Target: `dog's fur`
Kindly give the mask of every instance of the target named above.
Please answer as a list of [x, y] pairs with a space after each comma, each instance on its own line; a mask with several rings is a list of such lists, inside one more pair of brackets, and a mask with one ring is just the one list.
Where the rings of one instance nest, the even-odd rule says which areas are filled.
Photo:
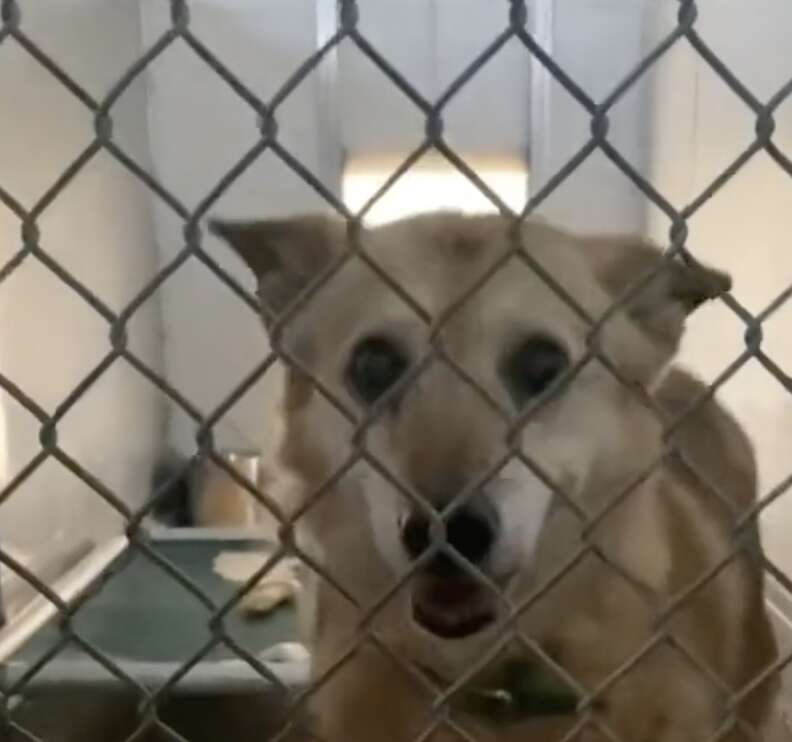
[[[537, 221], [526, 223], [518, 236], [525, 252], [577, 302], [582, 312], [573, 311], [523, 260], [512, 256], [465, 301], [457, 303], [514, 241], [505, 219], [441, 213], [417, 217], [359, 233], [354, 239], [377, 268], [356, 257], [345, 263], [273, 337], [291, 362], [283, 391], [284, 435], [278, 454], [297, 508], [319, 487], [327, 489], [300, 519], [299, 544], [331, 574], [335, 585], [316, 576], [309, 580], [305, 627], [317, 679], [329, 676], [313, 700], [321, 737], [329, 742], [408, 742], [422, 733], [431, 717], [432, 696], [404, 666], [424, 668], [448, 685], [484, 655], [501, 634], [497, 622], [465, 640], [442, 640], [421, 629], [412, 619], [409, 580], [390, 596], [387, 592], [411, 565], [399, 542], [399, 525], [411, 504], [372, 463], [360, 460], [327, 485], [352, 454], [354, 423], [327, 400], [326, 393], [360, 420], [364, 415], [343, 377], [353, 346], [367, 335], [395, 336], [415, 361], [425, 353], [432, 328], [377, 274], [380, 270], [410, 294], [430, 320], [445, 319], [437, 335], [448, 358], [465, 370], [468, 380], [436, 358], [384, 409], [367, 431], [365, 450], [400, 482], [429, 499], [466, 487], [507, 452], [504, 421], [468, 382], [474, 379], [500, 407], [515, 411], [498, 370], [498, 361], [514, 341], [535, 331], [558, 338], [576, 362], [586, 354], [589, 328], [582, 313], [598, 319], [629, 288], [642, 284], [603, 324], [595, 339], [601, 358], [588, 361], [562, 390], [542, 404], [519, 434], [523, 452], [583, 511], [595, 515], [633, 482], [636, 488], [585, 534], [581, 518], [520, 462], [510, 461], [480, 491], [496, 509], [502, 526], [486, 573], [516, 605], [541, 589], [545, 590], [518, 619], [519, 629], [586, 689], [602, 689], [593, 717], [627, 742], [704, 740], [723, 721], [728, 690], [741, 690], [775, 659], [777, 650], [765, 610], [755, 526], [733, 537], [734, 524], [757, 497], [753, 450], [741, 428], [717, 402], [708, 398], [666, 441], [658, 416], [672, 420], [699, 399], [707, 388], [682, 370], [670, 368], [688, 312], [731, 287], [727, 276], [706, 267], [661, 261], [660, 252], [636, 239], [574, 236]], [[266, 316], [282, 310], [348, 250], [350, 239], [343, 224], [320, 216], [284, 220], [214, 224], [214, 231], [228, 241], [256, 273]], [[478, 740], [504, 742], [560, 739], [578, 719], [533, 720], [500, 729], [479, 718], [456, 717]], [[777, 688], [770, 679], [743, 696], [737, 709], [745, 723], [761, 730]], [[364, 608], [384, 601], [370, 624], [376, 643], [359, 627]], [[650, 475], [642, 475], [671, 442], [678, 448]], [[530, 654], [521, 643], [512, 640], [495, 662], [509, 653]], [[744, 547], [737, 558], [718, 570], [736, 542]], [[431, 740], [460, 739], [440, 726]], [[608, 738], [590, 727], [588, 739]], [[322, 382], [319, 393], [304, 371]]]

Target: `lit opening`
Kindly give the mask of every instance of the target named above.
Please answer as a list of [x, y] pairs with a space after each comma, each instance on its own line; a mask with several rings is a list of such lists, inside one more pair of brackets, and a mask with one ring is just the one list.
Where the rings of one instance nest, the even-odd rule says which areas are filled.
[[[373, 226], [419, 213], [441, 209], [452, 209], [470, 213], [489, 213], [498, 211], [495, 205], [463, 174], [441, 156], [434, 155], [423, 158], [398, 179], [366, 215], [365, 221]], [[514, 211], [520, 211], [525, 205], [528, 195], [528, 172], [525, 163], [519, 159], [497, 158], [465, 157], [465, 161], [500, 199]], [[343, 180], [343, 199], [349, 208], [357, 213], [400, 165], [400, 160], [392, 158], [356, 158], [347, 163]]]

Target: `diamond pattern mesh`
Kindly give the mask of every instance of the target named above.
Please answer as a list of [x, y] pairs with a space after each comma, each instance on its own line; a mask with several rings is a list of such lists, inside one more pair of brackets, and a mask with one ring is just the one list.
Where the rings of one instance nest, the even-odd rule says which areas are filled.
[[[518, 227], [594, 153], [604, 154], [671, 223], [665, 261], [693, 259], [687, 247], [688, 221], [761, 151], [792, 177], [792, 161], [773, 141], [775, 113], [792, 92], [792, 78], [765, 102], [756, 97], [699, 34], [695, 0], [679, 0], [676, 26], [598, 101], [593, 99], [530, 34], [525, 1], [492, 3], [492, 13], [503, 15], [503, 30], [434, 101], [423, 96], [360, 31], [359, 14], [366, 11], [353, 0], [339, 0], [336, 32], [306, 60], [268, 101], [260, 98], [192, 31], [188, 1], [170, 0], [171, 24], [100, 99], [90, 93], [26, 33], [24, 2], [1, 0], [0, 45], [20, 46], [94, 117], [94, 138], [32, 207], [26, 209], [14, 195], [12, 182], [0, 183], [0, 201], [19, 219], [20, 248], [0, 270], [0, 284], [30, 260], [39, 262], [108, 324], [109, 340], [106, 354], [50, 414], [26, 394], [23, 381], [0, 374], [0, 387], [39, 422], [40, 450], [0, 492], [0, 504], [10, 499], [47, 459], [59, 462], [123, 517], [130, 551], [140, 553], [164, 570], [208, 611], [212, 637], [159, 688], [144, 687], [75, 628], [71, 619], [115, 573], [107, 570], [92, 589], [66, 603], [37, 576], [2, 549], [0, 563], [45, 596], [59, 611], [63, 638], [12, 684], [2, 687], [4, 724], [24, 739], [41, 740], [16, 722], [10, 703], [66, 644], [75, 644], [139, 697], [139, 728], [128, 740], [139, 739], [145, 730], [155, 727], [168, 739], [184, 739], [158, 718], [157, 706], [170, 690], [217, 645], [224, 644], [291, 699], [279, 738], [284, 738], [303, 707], [359, 650], [354, 645], [339, 656], [331, 669], [297, 694], [227, 632], [223, 621], [249, 588], [285, 556], [297, 556], [352, 603], [350, 592], [294, 542], [294, 526], [358, 462], [364, 462], [432, 518], [438, 528], [458, 505], [458, 501], [439, 514], [367, 450], [366, 434], [388, 401], [383, 399], [362, 421], [318, 379], [311, 379], [318, 392], [356, 428], [350, 459], [310, 496], [301, 509], [287, 517], [278, 505], [232, 467], [217, 453], [211, 429], [277, 361], [300, 365], [278, 342], [280, 334], [349, 261], [363, 261], [431, 330], [431, 349], [389, 394], [396, 395], [434, 363], [451, 368], [503, 421], [511, 441], [537, 410], [535, 405], [516, 420], [447, 354], [440, 341], [441, 331], [459, 310], [506, 263], [516, 259], [542, 279], [589, 327], [588, 353], [565, 374], [570, 382], [595, 358], [656, 413], [654, 402], [624, 379], [597, 346], [602, 326], [653, 278], [655, 271], [635, 284], [600, 317], [592, 317], [520, 244]], [[265, 152], [275, 156], [347, 222], [351, 249], [330, 266], [280, 315], [272, 318], [273, 351], [208, 416], [201, 413], [182, 393], [129, 348], [127, 327], [136, 313], [189, 258], [199, 261], [256, 313], [259, 303], [205, 251], [201, 223], [234, 182]], [[151, 546], [141, 525], [171, 484], [167, 482], [145, 507], [135, 510], [58, 444], [58, 424], [115, 361], [122, 358], [196, 424], [199, 450], [253, 496], [280, 521], [281, 547], [236, 596], [225, 605], [217, 605], [190, 577]], [[359, 231], [363, 218], [397, 180], [428, 151], [436, 151], [476, 186], [513, 225], [511, 247], [441, 316], [435, 318], [360, 245]], [[415, 107], [426, 120], [423, 140], [358, 213], [352, 213], [280, 139], [277, 120], [282, 106], [297, 87], [342, 43], [354, 45]], [[520, 213], [514, 213], [444, 138], [444, 114], [450, 101], [505, 44], [516, 40], [590, 118], [590, 138], [528, 201]], [[259, 116], [259, 138], [194, 209], [189, 208], [123, 150], [113, 136], [113, 108], [124, 92], [159, 56], [179, 39]], [[697, 196], [681, 209], [674, 208], [607, 138], [613, 108], [669, 50], [679, 44], [688, 44], [755, 117], [755, 138]], [[98, 153], [110, 155], [183, 223], [184, 246], [121, 311], [114, 311], [40, 244], [39, 217]], [[750, 738], [758, 736], [736, 713], [738, 702], [765, 679], [777, 673], [791, 658], [785, 657], [735, 694], [690, 649], [677, 641], [666, 626], [678, 608], [719, 574], [743, 547], [743, 535], [791, 483], [787, 479], [734, 521], [733, 551], [664, 607], [651, 640], [597, 688], [583, 688], [573, 677], [565, 677], [581, 696], [579, 720], [569, 737], [592, 725], [611, 740], [618, 737], [591, 714], [600, 698], [646, 656], [660, 646], [671, 647], [721, 691], [729, 710], [716, 739], [737, 728]], [[440, 687], [387, 646], [373, 626], [379, 611], [433, 554], [427, 551], [398, 582], [386, 587], [372, 606], [355, 605], [360, 612], [359, 642], [375, 646], [403, 674], [433, 698], [431, 722], [418, 739], [429, 739], [438, 728], [463, 741], [476, 738], [448, 714], [448, 701], [512, 639], [564, 675], [564, 671], [534, 640], [517, 632], [507, 634], [449, 687]], [[792, 285], [754, 314], [729, 293], [721, 300], [744, 327], [744, 349], [685, 414], [665, 426], [669, 435], [749, 361], [757, 362], [791, 393], [792, 379], [762, 348], [762, 326], [792, 295]], [[507, 460], [517, 458], [552, 489], [591, 534], [674, 450], [671, 442], [654, 463], [598, 512], [587, 513], [517, 446], [467, 487], [460, 500], [493, 477]], [[629, 582], [633, 578], [592, 542], [585, 542], [563, 568], [522, 603], [514, 604], [505, 597], [511, 627], [583, 558], [591, 555]], [[763, 555], [763, 567], [787, 590], [792, 591], [792, 578]], [[460, 566], [497, 592], [497, 586], [458, 553], [451, 556]], [[711, 493], [730, 508], [729, 500], [711, 485]]]

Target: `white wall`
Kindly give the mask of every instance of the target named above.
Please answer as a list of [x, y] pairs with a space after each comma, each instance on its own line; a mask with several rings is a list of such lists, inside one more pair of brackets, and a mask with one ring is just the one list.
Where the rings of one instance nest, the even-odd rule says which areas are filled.
[[[692, 201], [754, 138], [754, 115], [684, 42], [666, 56], [654, 75], [652, 171], [655, 184], [679, 208]], [[690, 220], [689, 246], [696, 256], [731, 271], [735, 281], [734, 296], [755, 314], [761, 311], [792, 282], [792, 253], [789, 242], [792, 225], [792, 180], [762, 151]], [[792, 26], [792, 6], [785, 0], [763, 0], [749, 6], [739, 0], [702, 0], [696, 28], [709, 45], [762, 102], [768, 100], [792, 75], [789, 59], [789, 30]], [[724, 386], [721, 395], [748, 429], [757, 447], [762, 490], [766, 493], [792, 472], [789, 453], [792, 436], [792, 396], [753, 360]], [[712, 380], [743, 350], [744, 326], [723, 306], [711, 306], [696, 314], [683, 351], [683, 360]], [[788, 573], [792, 573], [792, 494], [787, 494], [766, 511], [763, 523], [769, 554]], [[792, 306], [786, 304], [765, 323], [763, 348], [787, 374], [792, 373], [792, 345], [789, 341]], [[792, 153], [792, 106], [788, 103], [777, 111], [774, 141], [789, 157]], [[649, 38], [657, 38], [672, 26], [674, 9], [662, 7], [655, 18]], [[649, 214], [652, 234], [667, 240], [669, 223], [655, 212]]]
[[[161, 183], [192, 209], [258, 140], [257, 115], [182, 42], [165, 52], [148, 71], [149, 125], [154, 166]], [[197, 408], [210, 413], [268, 353], [263, 331], [255, 314], [198, 261], [190, 260], [162, 288], [167, 377]], [[267, 101], [317, 46], [316, 3], [312, 0], [199, 0], [191, 3], [191, 29], [257, 95]], [[210, 210], [210, 215], [244, 218], [274, 216], [324, 207], [322, 200], [270, 153], [265, 153]], [[339, 187], [332, 174], [324, 172], [318, 117], [318, 79], [315, 73], [298, 87], [277, 113], [281, 142], [332, 189]], [[271, 370], [214, 428], [218, 446], [268, 447], [272, 437], [274, 388], [278, 381], [278, 369]], [[183, 246], [181, 220], [156, 203], [156, 230], [162, 264], [172, 259]], [[169, 24], [168, 7], [159, 0], [148, 0], [142, 4], [144, 44], [152, 44]], [[169, 442], [183, 453], [195, 450], [195, 424], [174, 406], [170, 407]], [[211, 255], [252, 292], [253, 280], [223, 244], [208, 235], [204, 244]]]
[[[89, 287], [114, 311], [122, 310], [155, 271], [155, 244], [146, 190], [104, 152], [91, 161], [39, 218], [42, 248]], [[50, 413], [110, 350], [108, 326], [83, 301], [30, 256], [0, 287], [0, 369]], [[0, 46], [0, 97], [4, 102], [0, 133], [0, 183], [26, 207], [30, 208], [93, 138], [92, 120], [86, 109], [10, 39]], [[154, 390], [122, 361], [117, 361], [57, 426], [60, 446], [130, 505], [140, 504], [148, 495], [150, 466], [162, 436], [162, 402]], [[133, 3], [107, 3], [100, 0], [30, 0], [23, 4], [22, 28], [94, 96], [100, 98], [140, 51], [138, 11]], [[94, 493], [52, 459], [41, 467], [0, 509], [0, 539], [3, 545], [50, 555], [67, 551], [83, 539], [101, 538], [121, 528], [117, 517]], [[0, 392], [0, 407], [7, 430], [6, 465], [0, 475], [0, 483], [6, 484], [39, 450], [37, 421], [6, 395]], [[133, 157], [148, 168], [144, 88], [138, 81], [123, 95], [113, 110], [117, 142]], [[161, 368], [161, 338], [156, 298], [133, 317], [128, 329], [130, 347], [155, 369]], [[0, 205], [0, 263], [4, 264], [21, 246], [19, 220]]]

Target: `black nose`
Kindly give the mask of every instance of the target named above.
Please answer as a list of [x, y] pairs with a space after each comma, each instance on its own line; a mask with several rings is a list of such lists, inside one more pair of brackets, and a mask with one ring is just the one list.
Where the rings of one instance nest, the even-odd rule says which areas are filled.
[[[474, 565], [480, 565], [491, 551], [495, 538], [495, 525], [494, 518], [489, 518], [486, 512], [482, 512], [470, 506], [463, 506], [454, 511], [446, 522], [446, 541], [453, 549]], [[402, 544], [411, 558], [416, 559], [428, 549], [432, 543], [432, 521], [425, 513], [417, 512], [410, 515], [404, 523], [401, 534]], [[435, 572], [453, 572], [460, 568], [445, 552], [439, 552], [428, 565], [429, 570]]]

